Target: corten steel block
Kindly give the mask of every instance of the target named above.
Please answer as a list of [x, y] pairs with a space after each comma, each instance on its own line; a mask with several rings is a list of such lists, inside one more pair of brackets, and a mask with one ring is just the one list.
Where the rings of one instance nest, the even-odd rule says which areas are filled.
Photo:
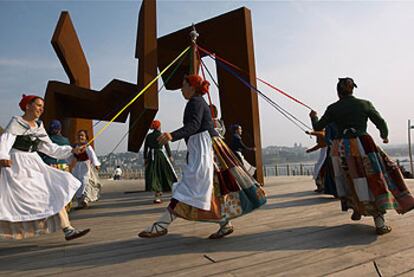
[[[224, 58], [244, 70], [248, 74], [241, 74], [245, 80], [256, 87], [256, 81], [251, 14], [247, 8], [241, 8], [236, 10], [199, 23], [195, 26], [200, 36], [197, 41], [198, 45]], [[240, 81], [216, 65], [218, 80], [220, 88], [220, 102], [222, 115], [228, 131], [230, 125], [236, 123], [241, 124], [244, 130], [243, 139], [247, 145], [256, 147], [257, 151], [246, 153], [246, 159], [257, 168], [256, 177], [259, 182], [263, 184], [262, 157], [261, 149], [260, 126], [258, 100], [257, 94], [252, 90], [243, 85]], [[158, 39], [158, 64], [159, 68], [163, 68], [189, 44], [189, 34], [191, 31], [191, 26], [173, 33], [169, 34]], [[172, 90], [180, 89], [184, 75], [189, 72], [190, 64], [190, 59], [187, 59], [179, 69], [172, 79], [166, 84], [166, 88]], [[229, 142], [231, 137], [230, 132], [226, 132], [226, 141]], [[168, 76], [168, 72], [163, 76]]]
[[[120, 80], [114, 79], [100, 91], [96, 91], [79, 87], [75, 85], [62, 83], [55, 81], [49, 81], [47, 88], [48, 95], [53, 95], [56, 109], [56, 113], [59, 117], [68, 118], [77, 117], [87, 119], [100, 119], [108, 121], [120, 111], [124, 107], [126, 99], [131, 98], [131, 93], [137, 91], [137, 86]], [[125, 122], [128, 116], [129, 108], [128, 108], [118, 116], [115, 122]], [[62, 109], [61, 106], [74, 107]], [[101, 108], [106, 106], [106, 109]]]
[[[135, 58], [139, 59], [138, 76], [138, 91], [140, 91], [157, 76], [157, 44], [156, 21], [156, 0], [147, 0], [142, 2], [138, 22], [136, 48]], [[129, 124], [128, 150], [138, 152], [142, 145], [152, 122], [158, 110], [158, 85], [156, 81], [135, 103], [131, 105], [130, 121]]]
[[[68, 76], [71, 84], [84, 88], [90, 88], [90, 78], [89, 67], [77, 35], [68, 12], [64, 11], [61, 14], [51, 41], [52, 45]], [[49, 95], [46, 90], [45, 103], [45, 112], [42, 118], [44, 121], [46, 127], [52, 119], [58, 119], [63, 121], [63, 134], [69, 138], [71, 142], [76, 141], [76, 131], [82, 129], [88, 130], [90, 136], [93, 136], [92, 121], [78, 118], [62, 118], [57, 110], [60, 109], [64, 109], [64, 106], [56, 106], [54, 96]], [[75, 106], [71, 108], [78, 108]]]

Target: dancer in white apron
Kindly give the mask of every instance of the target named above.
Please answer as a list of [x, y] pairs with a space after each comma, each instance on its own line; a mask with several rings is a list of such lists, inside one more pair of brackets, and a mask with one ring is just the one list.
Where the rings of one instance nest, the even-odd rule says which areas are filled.
[[202, 96], [207, 93], [209, 84], [198, 75], [186, 76], [183, 82], [182, 93], [187, 102], [184, 114], [183, 127], [171, 133], [163, 133], [158, 140], [161, 144], [182, 139], [186, 140], [188, 152], [187, 164], [183, 171], [182, 179], [173, 185], [172, 199], [167, 209], [160, 219], [139, 234], [140, 237], [149, 238], [159, 237], [168, 233], [168, 226], [177, 216], [189, 220], [212, 222], [220, 224], [218, 231], [210, 235], [209, 239], [218, 239], [233, 233], [233, 227], [229, 220], [250, 212], [266, 203], [265, 193], [258, 183], [240, 166], [233, 153], [220, 137], [214, 128], [213, 121], [209, 107]]
[[44, 163], [37, 152], [38, 151], [57, 159], [68, 159], [74, 153], [80, 153], [85, 150], [81, 147], [73, 148], [69, 146], [60, 146], [52, 142], [46, 132], [39, 118], [43, 112], [44, 102], [42, 98], [32, 95], [23, 97], [19, 105], [24, 112], [24, 116], [14, 116], [0, 137], [0, 238], [7, 239], [21, 239], [57, 231], [62, 229], [66, 240], [71, 240], [82, 236], [88, 233], [90, 229], [78, 230], [71, 226], [65, 207], [71, 200], [81, 183], [69, 173], [51, 167]]
[[[86, 147], [86, 151], [80, 154], [75, 154], [74, 158], [75, 165], [73, 166], [72, 173], [83, 185], [77, 190], [76, 196], [78, 204], [76, 209], [88, 208], [90, 202], [94, 202], [98, 200], [100, 196], [102, 186], [98, 176], [98, 172], [101, 164], [97, 157], [93, 149], [90, 145]], [[89, 139], [88, 132], [85, 130], [78, 130], [78, 146], [86, 145], [86, 144]]]

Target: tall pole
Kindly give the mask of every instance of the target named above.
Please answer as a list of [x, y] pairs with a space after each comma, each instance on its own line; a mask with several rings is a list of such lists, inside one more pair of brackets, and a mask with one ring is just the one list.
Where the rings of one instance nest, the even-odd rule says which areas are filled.
[[410, 169], [412, 174], [414, 174], [413, 163], [412, 154], [411, 137], [411, 131], [412, 125], [411, 127], [411, 122], [412, 121], [408, 120], [408, 145], [409, 153]]
[[191, 59], [189, 73], [190, 75], [197, 74], [198, 74], [199, 68], [200, 66], [199, 55], [197, 47], [197, 38], [199, 37], [199, 33], [196, 31], [194, 23], [192, 26], [192, 30], [190, 33], [191, 43], [192, 47], [191, 52]]

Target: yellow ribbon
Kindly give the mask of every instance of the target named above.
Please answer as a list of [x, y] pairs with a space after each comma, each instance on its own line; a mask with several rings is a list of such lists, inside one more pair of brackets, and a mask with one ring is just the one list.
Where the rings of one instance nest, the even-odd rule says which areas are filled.
[[189, 46], [181, 52], [171, 63], [167, 66], [150, 82], [128, 103], [104, 126], [98, 132], [87, 144], [89, 146], [98, 136], [102, 134], [102, 133], [108, 126], [112, 124], [114, 120], [134, 102], [155, 82], [176, 62], [178, 60], [189, 50], [191, 46]]

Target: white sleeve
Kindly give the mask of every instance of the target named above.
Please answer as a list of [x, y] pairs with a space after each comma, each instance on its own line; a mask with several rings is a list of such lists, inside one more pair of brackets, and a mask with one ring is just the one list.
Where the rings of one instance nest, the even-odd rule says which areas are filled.
[[67, 145], [63, 146], [60, 146], [54, 143], [48, 138], [44, 138], [40, 143], [39, 146], [38, 151], [43, 153], [51, 157], [58, 159], [67, 159], [71, 157], [72, 153], [72, 147]]
[[10, 133], [6, 132], [4, 132], [0, 137], [0, 160], [10, 160], [10, 156], [9, 153], [16, 139], [16, 136]]
[[92, 147], [90, 146], [89, 145], [86, 149], [87, 154], [91, 162], [94, 166], [100, 166], [101, 164], [96, 155]]

